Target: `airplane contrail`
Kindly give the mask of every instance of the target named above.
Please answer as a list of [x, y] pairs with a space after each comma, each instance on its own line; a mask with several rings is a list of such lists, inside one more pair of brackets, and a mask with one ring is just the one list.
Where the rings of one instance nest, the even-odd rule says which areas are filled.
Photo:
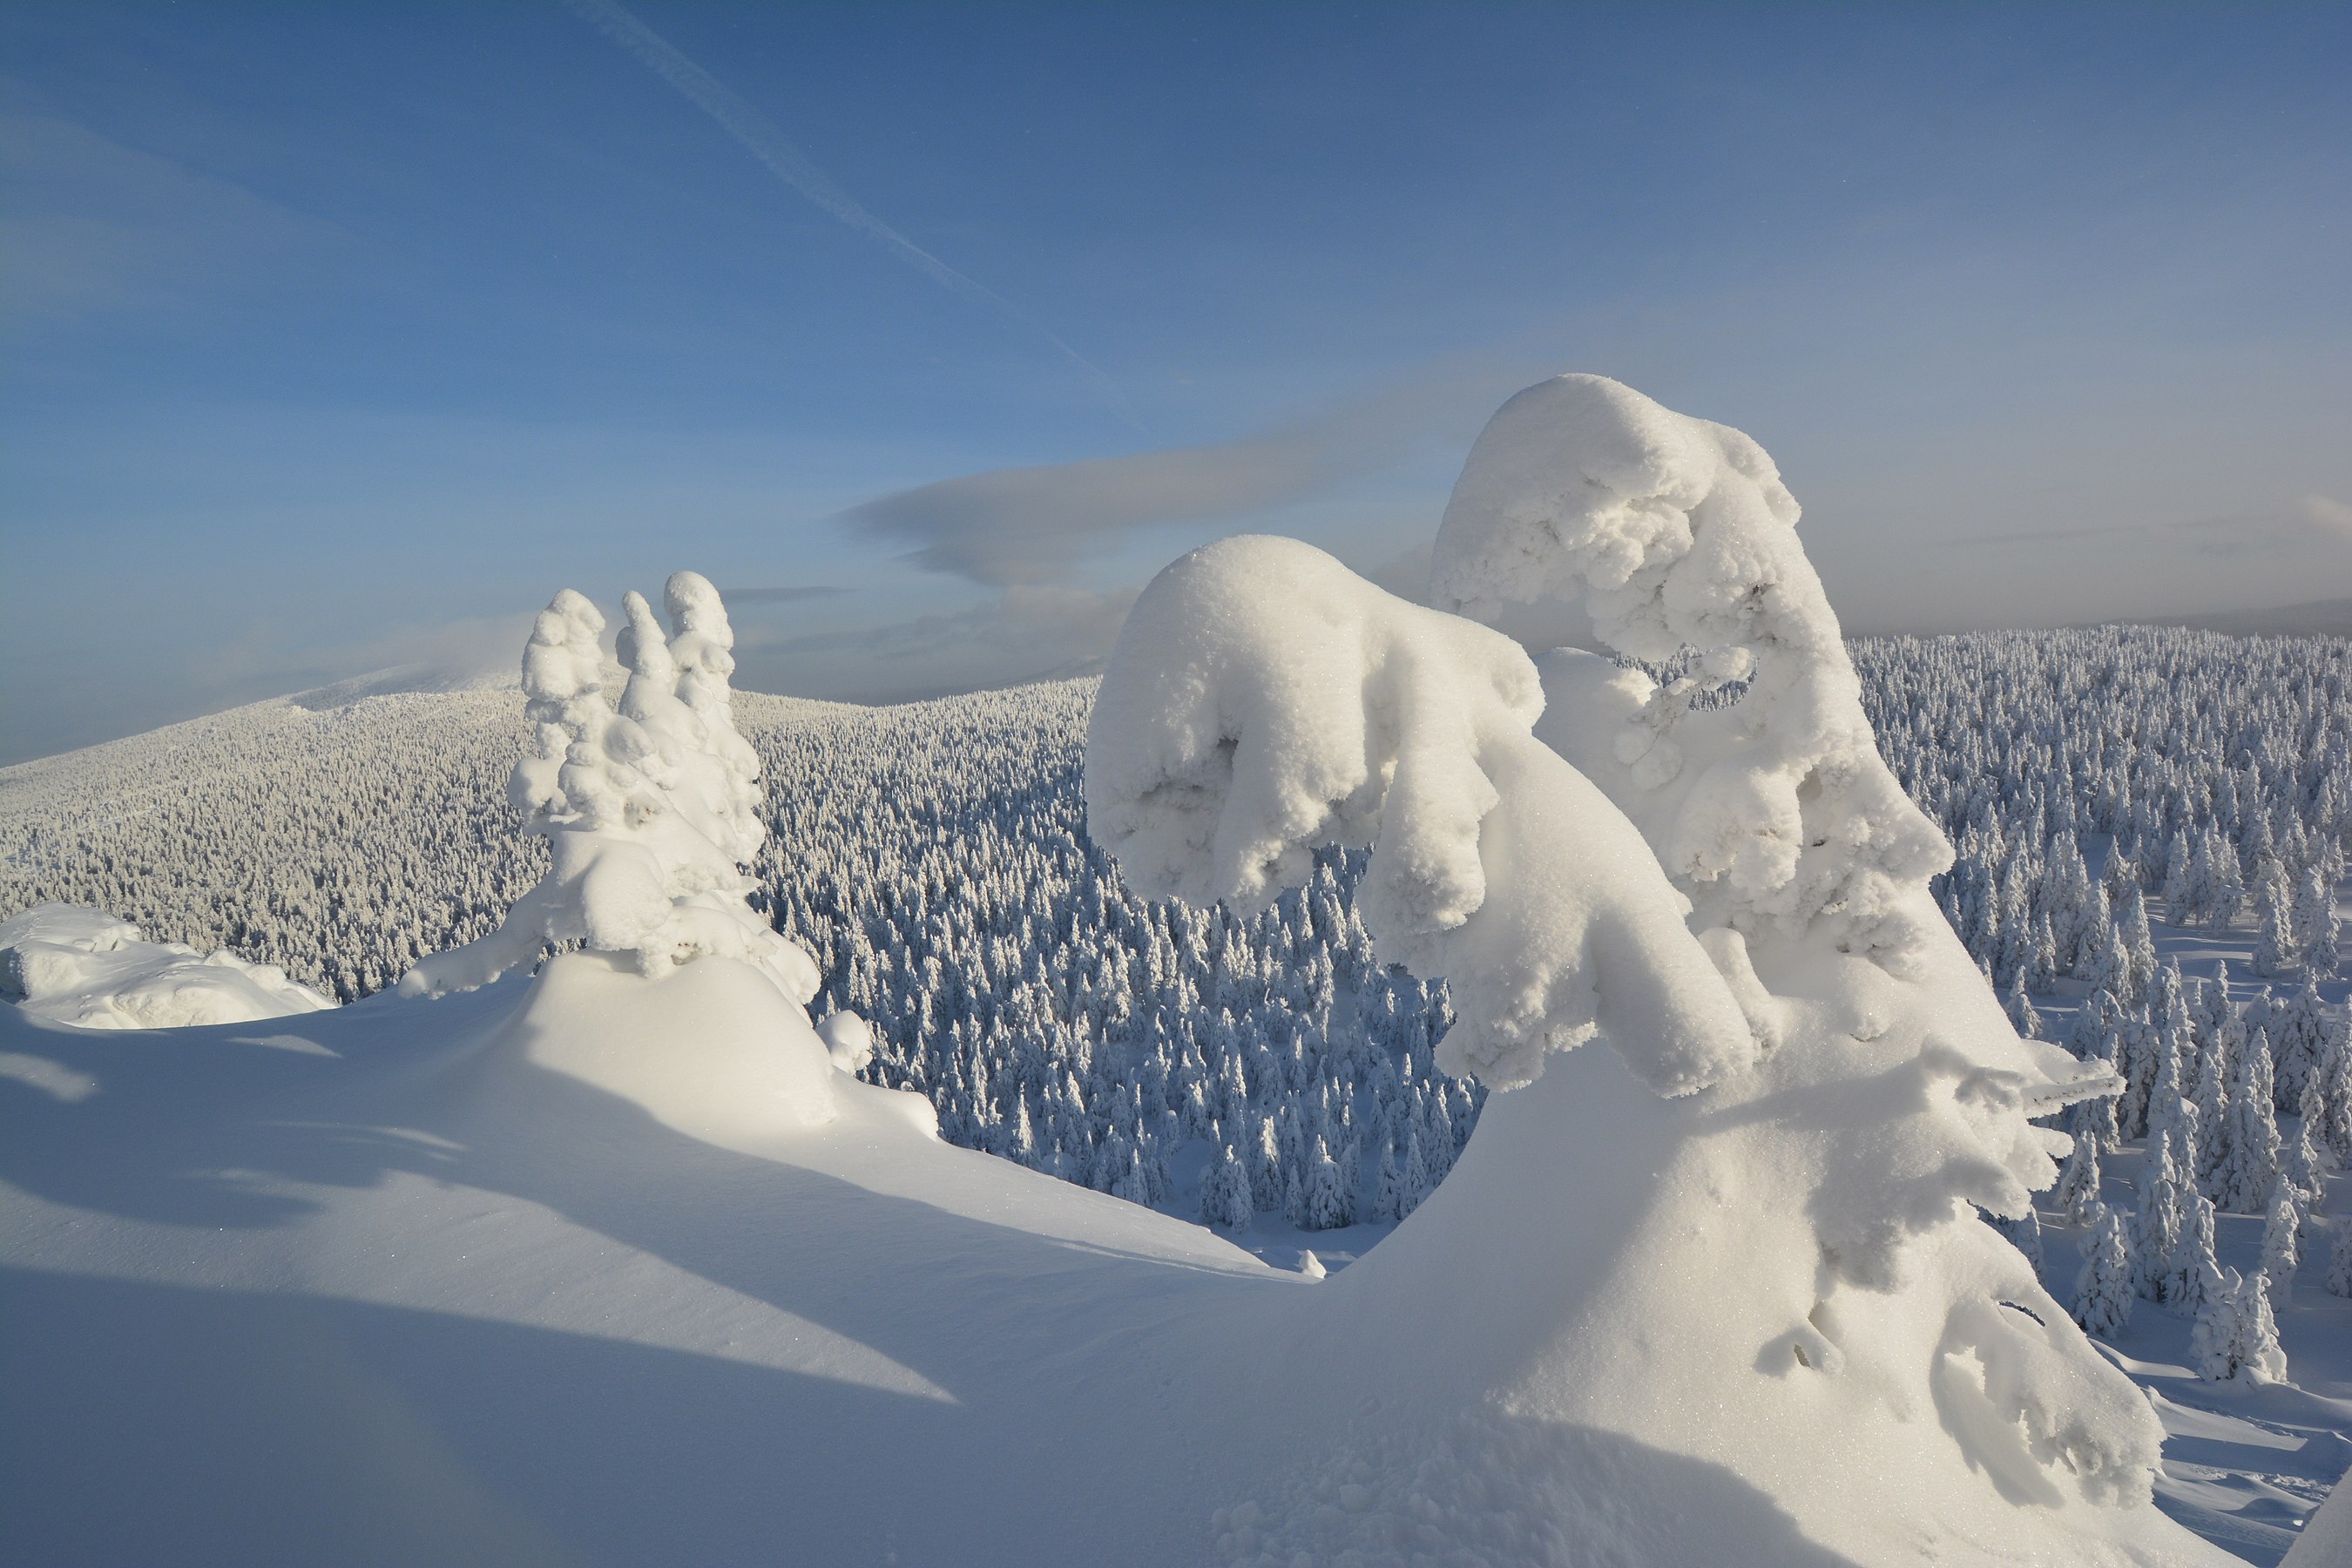
[[646, 26], [614, 0], [565, 0], [572, 8], [708, 115], [774, 174], [844, 224], [883, 244], [899, 258], [953, 293], [1039, 335], [1089, 380], [1126, 423], [1136, 424], [1124, 395], [1108, 374], [1007, 300], [924, 250], [845, 193], [757, 110]]

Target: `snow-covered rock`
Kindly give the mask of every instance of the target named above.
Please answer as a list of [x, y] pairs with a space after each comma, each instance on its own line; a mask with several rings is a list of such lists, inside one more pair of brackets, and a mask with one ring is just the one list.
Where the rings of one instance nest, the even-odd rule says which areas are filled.
[[257, 1020], [330, 1008], [334, 1001], [289, 979], [275, 965], [252, 963], [226, 949], [205, 955], [184, 944], [146, 942], [136, 927], [98, 910], [47, 902], [0, 921], [0, 994], [30, 1014], [86, 1028], [161, 1028]]

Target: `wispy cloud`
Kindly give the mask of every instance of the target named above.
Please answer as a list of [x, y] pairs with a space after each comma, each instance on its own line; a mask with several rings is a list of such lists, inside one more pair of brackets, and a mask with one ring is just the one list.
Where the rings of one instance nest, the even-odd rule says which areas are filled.
[[318, 253], [346, 243], [348, 237], [331, 225], [285, 207], [227, 180], [121, 143], [56, 115], [17, 111], [0, 116], [0, 310], [17, 321], [63, 318], [165, 301], [193, 289], [252, 286], [256, 263], [268, 257]]
[[877, 241], [908, 265], [958, 296], [1044, 338], [1066, 361], [1083, 374], [1125, 422], [1134, 423], [1127, 399], [1108, 374], [1005, 298], [940, 259], [871, 212], [839, 187], [761, 112], [613, 0], [567, 0], [572, 8], [709, 116], [776, 176], [845, 225]]
[[856, 701], [895, 701], [1099, 672], [1139, 591], [1131, 586], [1097, 590], [1058, 585], [1016, 585], [962, 610], [933, 614], [884, 625], [739, 644], [739, 684]]
[[2288, 551], [2314, 544], [2352, 544], [2352, 506], [2315, 492], [2289, 502], [2221, 515], [2186, 519], [2138, 519], [2103, 525], [2033, 529], [1979, 534], [1944, 541], [1937, 548], [1951, 551], [1977, 551], [1989, 546], [2045, 546], [2127, 539], [2139, 540], [2143, 548], [2167, 549], [2209, 556], [2232, 556]]
[[866, 501], [841, 515], [845, 523], [908, 544], [918, 564], [991, 586], [1067, 581], [1084, 562], [1106, 552], [1139, 530], [1156, 526], [1241, 519], [1294, 503], [1402, 462], [1430, 438], [1467, 441], [1501, 395], [1532, 378], [1526, 366], [1481, 363], [1453, 367], [1432, 377], [1245, 438], [1055, 465], [998, 469], [939, 481]]
[[850, 590], [836, 586], [813, 584], [772, 587], [724, 587], [719, 590], [723, 603], [730, 606], [789, 603], [842, 595]]

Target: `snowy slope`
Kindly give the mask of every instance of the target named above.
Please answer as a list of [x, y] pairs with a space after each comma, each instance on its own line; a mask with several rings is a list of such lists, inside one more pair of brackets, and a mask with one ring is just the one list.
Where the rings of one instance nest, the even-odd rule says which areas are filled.
[[[927, 1137], [912, 1097], [857, 1087], [822, 1128], [766, 1110], [779, 1051], [772, 988], [751, 970], [708, 959], [653, 983], [586, 956], [560, 960], [541, 978], [434, 1002], [386, 998], [262, 1027], [92, 1034], [0, 1013], [0, 1060], [47, 1065], [0, 1081], [0, 1250], [11, 1341], [1, 1438], [12, 1562], [1090, 1563], [1255, 1561], [1255, 1530], [1362, 1510], [1433, 1494], [1450, 1536], [1530, 1562], [1584, 1560], [1831, 1563], [1882, 1561], [1867, 1534], [1841, 1554], [1838, 1496], [1774, 1498], [1725, 1466], [1465, 1394], [1569, 1377], [1619, 1416], [1650, 1398], [1704, 1423], [1715, 1365], [1750, 1348], [1694, 1344], [1685, 1374], [1655, 1390], [1543, 1356], [1511, 1369], [1479, 1350], [1609, 1283], [1546, 1277], [1569, 1243], [1553, 1211], [1464, 1216], [1528, 1158], [1525, 1142], [1483, 1134], [1460, 1173], [1381, 1255], [1321, 1284], [1269, 1269], [1203, 1230]], [[1665, 1106], [1597, 1052], [1520, 1097], [1526, 1114], [1565, 1136]], [[1920, 1509], [1917, 1547], [1947, 1562], [2014, 1560], [2001, 1510]], [[1381, 1405], [1423, 1416], [1445, 1390], [1457, 1415], [1434, 1447]], [[1644, 1246], [1623, 1250], [1638, 1279], [1682, 1267]], [[2137, 1560], [2204, 1563], [2184, 1534]], [[1376, 1468], [1390, 1439], [1413, 1460], [1402, 1476]]]
[[859, 1089], [833, 1124], [810, 1131], [757, 1110], [775, 1051], [750, 972], [711, 960], [655, 984], [580, 957], [528, 982], [436, 1003], [380, 1001], [268, 1026], [97, 1035], [0, 1014], [6, 1061], [47, 1064], [41, 1087], [20, 1068], [2, 1082], [0, 1243], [11, 1342], [1, 1427], [12, 1563], [985, 1563], [1201, 1561], [1208, 1521], [1189, 1441], [1221, 1403], [1244, 1397], [1197, 1325], [1307, 1289], [1197, 1228], [927, 1137], [912, 1097]]

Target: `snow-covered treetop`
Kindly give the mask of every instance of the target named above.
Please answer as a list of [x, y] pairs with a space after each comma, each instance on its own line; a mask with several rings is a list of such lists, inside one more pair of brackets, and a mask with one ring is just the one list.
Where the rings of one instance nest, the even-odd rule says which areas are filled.
[[[1902, 970], [1917, 948], [1916, 919], [1893, 893], [1923, 882], [1949, 862], [1949, 848], [1879, 761], [1835, 616], [1794, 530], [1800, 510], [1762, 447], [1738, 430], [1675, 413], [1612, 379], [1571, 374], [1528, 388], [1504, 405], [1477, 439], [1444, 513], [1432, 563], [1434, 603], [1490, 620], [1508, 603], [1580, 600], [1610, 651], [1653, 661], [1699, 649], [1701, 676], [1625, 692], [1614, 753], [1676, 818], [1661, 838], [1662, 860], [1680, 889], [1751, 934], [1768, 921], [1792, 936], [1825, 922], [1838, 947]], [[1694, 707], [1693, 699], [1740, 679], [1749, 684], [1736, 707]]]
[[573, 590], [562, 590], [536, 622], [522, 659], [526, 713], [538, 728], [538, 752], [517, 763], [508, 791], [530, 831], [550, 838], [553, 864], [545, 880], [517, 902], [498, 932], [420, 963], [401, 982], [404, 994], [438, 993], [477, 986], [566, 941], [630, 955], [648, 975], [707, 952], [743, 959], [766, 971], [796, 1004], [814, 994], [819, 978], [814, 961], [751, 910], [744, 900], [753, 884], [743, 871], [763, 841], [757, 755], [734, 727], [730, 699], [732, 632], [717, 590], [698, 574], [678, 572], [666, 585], [667, 636], [643, 595], [627, 594], [615, 649], [625, 681], [614, 700], [600, 640], [605, 623], [593, 605]]
[[1543, 1054], [1604, 1032], [1644, 1081], [1668, 1094], [1698, 1089], [1752, 1059], [1751, 1035], [1725, 982], [1683, 922], [1683, 906], [1633, 825], [1591, 784], [1530, 734], [1543, 700], [1534, 666], [1516, 643], [1473, 623], [1404, 602], [1362, 581], [1324, 552], [1292, 540], [1242, 536], [1199, 550], [1164, 569], [1136, 604], [1104, 677], [1088, 732], [1085, 788], [1090, 830], [1141, 891], [1256, 908], [1310, 873], [1312, 850], [1324, 844], [1378, 842], [1360, 904], [1381, 959], [1450, 979], [1458, 1019], [1440, 1047], [1440, 1064], [1504, 1089], [1531, 1081]]

